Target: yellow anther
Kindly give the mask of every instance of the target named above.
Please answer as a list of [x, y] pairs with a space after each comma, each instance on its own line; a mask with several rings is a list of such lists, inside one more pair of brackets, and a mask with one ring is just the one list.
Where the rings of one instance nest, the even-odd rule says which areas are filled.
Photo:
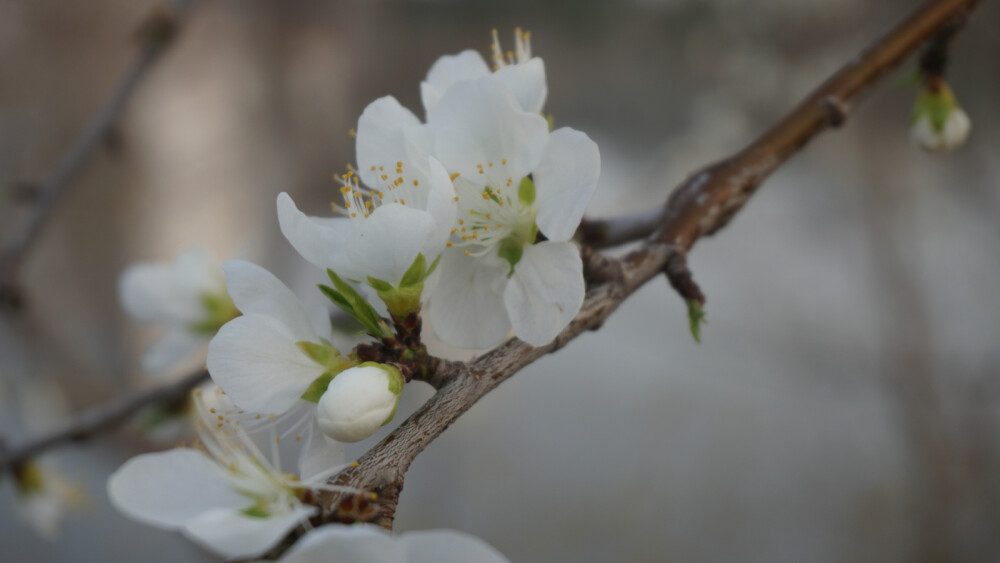
[[459, 197], [457, 196], [455, 196], [454, 199], [455, 202], [458, 202], [459, 201]]
[[457, 172], [455, 172], [450, 175], [450, 178], [453, 182], [460, 174]]
[[472, 253], [468, 250], [466, 250], [465, 253], [466, 256], [468, 256]]
[[504, 157], [501, 161], [502, 166], [503, 165], [506, 165], [507, 161], [506, 157], [505, 159]]
[[415, 187], [419, 185], [419, 184], [418, 180], [413, 180], [413, 186], [415, 186]]
[[256, 420], [260, 420], [262, 417], [262, 415], [261, 414], [257, 414], [255, 417]]
[[450, 242], [446, 242], [446, 247], [452, 247], [453, 243], [449, 241]]
[[356, 132], [353, 128], [349, 130], [349, 136], [354, 137], [356, 136]]
[[488, 162], [488, 167], [492, 167], [494, 166], [493, 162]]
[[383, 181], [387, 180], [388, 176], [387, 174], [383, 174], [382, 173], [381, 178]]
[[357, 468], [359, 465], [357, 461], [353, 461], [351, 462], [350, 463], [350, 467], [353, 468]]
[[463, 219], [459, 219], [458, 222], [459, 225], [464, 225], [464, 221]]

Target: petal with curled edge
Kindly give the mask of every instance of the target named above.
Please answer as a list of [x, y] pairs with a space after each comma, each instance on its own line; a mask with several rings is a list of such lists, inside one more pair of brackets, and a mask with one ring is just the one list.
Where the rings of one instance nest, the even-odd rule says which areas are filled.
[[257, 314], [273, 318], [285, 326], [297, 341], [316, 341], [317, 336], [299, 300], [288, 287], [269, 271], [255, 264], [241, 260], [231, 260], [222, 266], [226, 276], [228, 291], [235, 305], [244, 315]]
[[188, 522], [213, 509], [225, 509], [236, 511], [249, 507], [254, 502], [233, 489], [218, 465], [202, 452], [187, 448], [180, 448], [162, 452], [139, 455], [129, 460], [108, 478], [108, 492], [111, 503], [125, 515], [149, 525], [167, 529], [179, 529]]
[[308, 357], [296, 343], [301, 341], [295, 337], [284, 324], [272, 317], [256, 314], [240, 316], [224, 325], [209, 344], [207, 366], [212, 378], [225, 392], [239, 408], [258, 413], [283, 413], [292, 408], [312, 382], [324, 372], [325, 368]]
[[349, 265], [345, 257], [344, 248], [348, 237], [352, 231], [351, 221], [345, 217], [325, 218], [308, 216], [298, 209], [290, 196], [283, 192], [277, 197], [277, 210], [280, 230], [287, 240], [304, 259], [323, 270], [329, 268], [346, 277], [356, 277], [349, 269]]

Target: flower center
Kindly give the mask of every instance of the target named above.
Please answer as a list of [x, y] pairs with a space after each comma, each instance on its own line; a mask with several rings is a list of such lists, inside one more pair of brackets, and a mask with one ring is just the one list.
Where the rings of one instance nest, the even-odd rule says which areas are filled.
[[519, 26], [515, 30], [515, 50], [504, 53], [500, 45], [497, 29], [492, 29], [492, 46], [491, 44], [492, 57], [494, 65], [493, 70], [495, 71], [504, 66], [527, 62], [531, 57], [531, 53], [530, 32], [524, 32]]
[[460, 240], [448, 243], [448, 246], [467, 247], [465, 254], [469, 256], [480, 256], [493, 252], [510, 263], [511, 273], [523, 254], [523, 247], [534, 242], [537, 235], [536, 212], [534, 208], [535, 190], [533, 182], [529, 176], [516, 180], [505, 173], [507, 159], [501, 159], [499, 165], [492, 162], [476, 165], [481, 176], [477, 175], [478, 182], [458, 177], [453, 181], [458, 195], [458, 222], [452, 233]]

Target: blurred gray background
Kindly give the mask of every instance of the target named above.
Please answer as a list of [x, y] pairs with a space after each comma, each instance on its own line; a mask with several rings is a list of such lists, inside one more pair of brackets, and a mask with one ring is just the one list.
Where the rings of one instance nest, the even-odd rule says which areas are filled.
[[[418, 458], [409, 471], [395, 529], [456, 528], [480, 536], [515, 561], [849, 562], [1000, 561], [1000, 211], [998, 5], [985, 3], [954, 45], [949, 81], [973, 122], [971, 138], [956, 154], [930, 156], [909, 144], [908, 125], [916, 88], [905, 79], [914, 62], [883, 80], [842, 130], [819, 138], [773, 177], [728, 228], [695, 248], [689, 262], [708, 299], [702, 345], [692, 341], [683, 304], [663, 280], [653, 280], [601, 328], [527, 368], [477, 405]], [[900, 0], [674, 0], [519, 2], [201, 0], [173, 46], [136, 93], [111, 143], [70, 189], [26, 263], [27, 308], [0, 320], [0, 431], [11, 441], [27, 438], [24, 391], [47, 381], [61, 386], [73, 411], [155, 382], [138, 372], [138, 357], [157, 331], [132, 324], [117, 306], [116, 276], [131, 260], [168, 260], [185, 247], [204, 246], [221, 260], [241, 256], [271, 268], [312, 304], [323, 303], [311, 286], [319, 278], [280, 236], [273, 206], [277, 193], [288, 190], [307, 212], [324, 215], [337, 190], [330, 177], [355, 159], [349, 131], [368, 102], [389, 93], [422, 116], [418, 84], [436, 57], [473, 47], [486, 54], [492, 27], [508, 45], [516, 25], [532, 31], [534, 53], [545, 59], [549, 86], [547, 109], [562, 124], [586, 131], [600, 145], [604, 172], [589, 215], [608, 216], [658, 206], [686, 174], [747, 144], [817, 84], [917, 4]], [[112, 89], [135, 52], [134, 30], [155, 1], [0, 1], [0, 181], [41, 179]], [[132, 454], [166, 447], [129, 427], [87, 444], [59, 449], [47, 461], [89, 489], [90, 503], [67, 516], [58, 542], [45, 542], [16, 518], [10, 484], [0, 482], [0, 559], [7, 561], [129, 561], [212, 560], [185, 539], [128, 520], [111, 509], [103, 492], [106, 476]], [[0, 237], [20, 225], [26, 208], [7, 193], [0, 202]], [[397, 422], [432, 394], [420, 383], [408, 386]], [[378, 436], [349, 450], [359, 456]]]

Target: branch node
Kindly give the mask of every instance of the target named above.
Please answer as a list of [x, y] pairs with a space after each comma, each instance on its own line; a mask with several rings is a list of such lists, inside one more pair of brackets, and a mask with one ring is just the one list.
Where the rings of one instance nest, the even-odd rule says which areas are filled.
[[827, 115], [828, 124], [832, 127], [836, 128], [842, 126], [848, 117], [849, 111], [849, 107], [844, 100], [834, 95], [828, 95], [822, 99], [821, 104]]
[[667, 260], [663, 268], [663, 272], [666, 276], [671, 285], [685, 301], [696, 301], [700, 306], [704, 306], [705, 301], [705, 297], [700, 288], [694, 280], [691, 272], [686, 263], [686, 253], [675, 251]]

